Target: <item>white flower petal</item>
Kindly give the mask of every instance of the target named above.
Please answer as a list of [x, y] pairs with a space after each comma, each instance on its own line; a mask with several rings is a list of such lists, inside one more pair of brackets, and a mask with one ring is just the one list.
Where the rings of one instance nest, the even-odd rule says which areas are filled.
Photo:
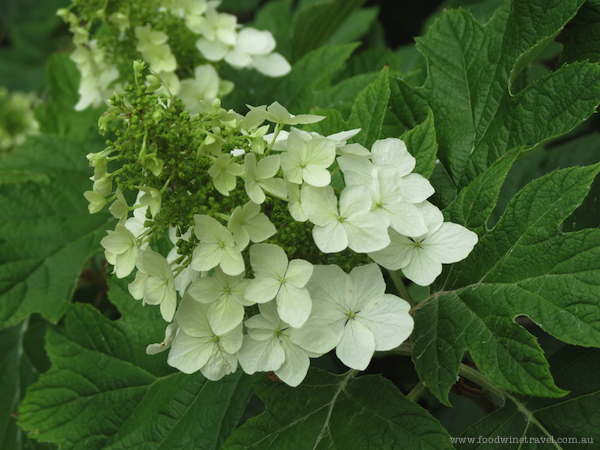
[[375, 350], [385, 351], [390, 350], [398, 346], [408, 338], [412, 331], [415, 323], [409, 313], [410, 309], [410, 305], [402, 299], [396, 296], [388, 294], [381, 294], [377, 297], [372, 299], [371, 303], [361, 313], [356, 315], [356, 320], [366, 325], [373, 333], [375, 341]]
[[297, 329], [305, 323], [309, 316], [312, 308], [312, 303], [310, 295], [306, 288], [299, 288], [294, 286], [289, 283], [284, 283], [281, 287], [277, 296], [277, 309], [281, 319]]
[[282, 343], [285, 354], [285, 360], [279, 369], [275, 370], [275, 374], [284, 382], [290, 386], [295, 387], [299, 385], [305, 378], [309, 368], [310, 364], [308, 355], [300, 348], [284, 337], [283, 336], [284, 342]]
[[348, 320], [341, 339], [336, 349], [336, 354], [340, 360], [348, 367], [358, 370], [365, 370], [369, 364], [375, 350], [375, 342], [373, 334], [371, 330], [363, 324], [355, 320]]
[[206, 364], [214, 349], [214, 343], [207, 337], [200, 338], [189, 336], [181, 330], [174, 339], [167, 360], [168, 364], [184, 373], [191, 374], [201, 369]]

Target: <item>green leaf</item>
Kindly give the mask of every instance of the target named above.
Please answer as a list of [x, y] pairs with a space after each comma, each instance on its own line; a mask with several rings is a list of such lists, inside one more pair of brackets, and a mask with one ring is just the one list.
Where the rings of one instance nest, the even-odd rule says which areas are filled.
[[[511, 83], [522, 69], [547, 45], [576, 13], [584, 0], [546, 0], [535, 2], [515, 0], [505, 2], [485, 26], [479, 24], [467, 10], [449, 10], [437, 19], [425, 37], [417, 39], [417, 46], [428, 59], [429, 75], [423, 88], [410, 89], [399, 79], [397, 93], [401, 94], [397, 101], [392, 100], [392, 109], [401, 121], [411, 121], [411, 116], [405, 118], [400, 99], [410, 96], [420, 98], [434, 111], [439, 148], [438, 156], [454, 183], [461, 189], [509, 150], [523, 145], [530, 149], [551, 138], [566, 133], [594, 112], [600, 96], [600, 66], [586, 63], [563, 67], [518, 93], [511, 92]], [[421, 105], [418, 109], [422, 121], [425, 110]], [[411, 100], [408, 104], [419, 104], [418, 100]]]
[[587, 0], [565, 30], [558, 36], [557, 40], [563, 44], [563, 52], [561, 58], [561, 63], [571, 63], [577, 61], [581, 61], [600, 62], [600, 0]]
[[557, 397], [566, 393], [555, 386], [543, 354], [534, 337], [513, 321], [516, 316], [526, 315], [551, 335], [567, 343], [588, 346], [600, 346], [600, 308], [597, 301], [600, 282], [600, 229], [588, 229], [563, 235], [558, 228], [585, 197], [600, 167], [596, 165], [582, 168], [572, 168], [553, 172], [529, 184], [514, 197], [496, 226], [482, 237], [467, 259], [449, 267], [432, 288], [434, 292], [414, 313], [415, 329], [411, 338], [413, 346], [413, 359], [420, 377], [441, 401], [448, 404], [447, 395], [456, 378], [464, 351], [468, 349], [479, 369], [497, 385], [507, 390], [527, 395]]
[[[75, 144], [55, 136], [42, 134], [30, 137], [23, 145], [0, 161], [0, 179], [8, 178], [14, 184], [0, 184], [0, 204], [4, 217], [0, 224], [0, 328], [17, 324], [34, 312], [39, 312], [48, 321], [56, 321], [61, 317], [72, 298], [78, 276], [84, 264], [99, 248], [99, 241], [104, 236], [110, 213], [89, 214], [87, 201], [82, 193], [92, 187], [88, 177], [93, 175], [85, 157], [86, 153], [99, 151], [95, 144], [83, 143]], [[15, 183], [15, 178], [25, 171], [27, 175], [23, 181]]]
[[502, 186], [511, 167], [519, 153], [518, 151], [514, 151], [506, 155], [483, 172], [470, 184], [462, 190], [454, 200], [443, 212], [446, 221], [450, 221], [464, 226], [474, 231], [481, 236], [487, 232], [487, 223], [491, 213], [495, 206]]
[[191, 375], [175, 372], [165, 364], [166, 354], [147, 356], [144, 350], [147, 344], [162, 341], [165, 324], [157, 308], [142, 305], [129, 296], [125, 282], [111, 280], [111, 298], [123, 311], [123, 319], [111, 322], [89, 306], [81, 304], [71, 305], [62, 323], [49, 329], [46, 338], [47, 350], [53, 365], [28, 392], [19, 410], [19, 423], [25, 430], [34, 431], [36, 439], [58, 443], [62, 448], [111, 449], [137, 448], [168, 449], [176, 448], [195, 449], [218, 449], [236, 425], [250, 395], [249, 378], [239, 371], [216, 382], [210, 382], [198, 373]]
[[15, 326], [0, 331], [0, 345], [3, 351], [0, 357], [0, 396], [3, 400], [0, 404], [0, 447], [4, 450], [43, 449], [55, 448], [49, 445], [38, 444], [30, 439], [17, 425], [16, 416], [18, 406], [25, 395], [26, 388], [37, 380], [41, 372], [46, 371], [49, 363], [43, 349], [44, 335], [46, 328], [46, 323], [36, 317], [28, 317], [25, 321]]
[[[518, 443], [521, 438], [528, 440], [521, 444], [521, 448], [532, 448], [537, 442], [538, 448], [559, 449], [573, 449], [582, 448], [582, 444], [591, 444], [600, 442], [600, 379], [597, 375], [600, 371], [600, 350], [566, 346], [550, 358], [552, 373], [557, 383], [564, 388], [570, 390], [569, 394], [559, 400], [524, 397], [512, 397], [504, 407], [486, 417], [468, 429], [453, 442], [458, 450], [467, 450], [483, 448], [507, 448], [511, 438], [513, 443]], [[490, 438], [497, 441], [496, 446], [477, 444], [483, 438]], [[575, 442], [558, 443], [559, 438], [577, 439]], [[553, 437], [555, 442], [551, 444]]]
[[0, 86], [6, 86], [9, 90], [32, 91], [38, 91], [42, 89], [44, 82], [44, 67], [50, 54], [69, 45], [71, 37], [62, 21], [55, 13], [58, 8], [66, 7], [71, 3], [67, 0], [3, 0], [0, 4], [0, 27], [3, 36], [0, 51]]
[[344, 80], [339, 83], [321, 90], [315, 93], [313, 103], [314, 105], [324, 109], [333, 108], [337, 110], [345, 117], [349, 116], [357, 97], [366, 87], [377, 79], [378, 73], [375, 72], [365, 74], [361, 74]]
[[386, 113], [390, 96], [390, 90], [388, 77], [389, 69], [385, 66], [375, 81], [365, 88], [358, 96], [352, 109], [349, 122], [351, 128], [361, 128], [361, 132], [349, 141], [353, 143], [358, 143], [370, 149], [373, 143], [380, 137], [384, 120]]
[[348, 43], [358, 41], [366, 34], [376, 21], [380, 9], [376, 7], [371, 7], [369, 8], [364, 8], [353, 11], [349, 18], [342, 24], [328, 40], [326, 44], [333, 45]]
[[343, 375], [335, 375], [313, 368], [299, 387], [291, 388], [281, 383], [274, 382], [264, 375], [254, 382], [254, 389], [266, 406], [266, 411], [242, 425], [225, 444], [222, 450], [231, 450], [253, 448], [265, 450], [344, 449], [354, 448], [365, 450], [389, 450], [398, 448], [399, 442], [403, 448], [436, 449], [452, 449], [448, 433], [423, 409], [403, 396], [389, 381], [377, 376], [366, 376], [354, 378], [355, 372], [351, 371]]
[[315, 123], [305, 125], [303, 129], [306, 131], [316, 132], [324, 136], [326, 136], [340, 132], [350, 130], [350, 126], [343, 118], [338, 109], [326, 109], [316, 108], [311, 111], [317, 115], [325, 116], [325, 119]]
[[293, 61], [297, 61], [307, 53], [320, 47], [338, 30], [357, 8], [359, 8], [366, 0], [331, 0], [315, 4], [309, 5], [298, 10], [295, 15], [292, 24], [291, 33], [293, 48]]
[[416, 166], [413, 172], [418, 173], [429, 179], [433, 172], [437, 155], [437, 144], [433, 113], [430, 109], [427, 118], [424, 122], [403, 134], [401, 138], [406, 144], [410, 154], [416, 158]]
[[327, 86], [319, 86], [320, 81], [325, 79], [337, 70], [347, 59], [359, 44], [347, 44], [336, 46], [326, 46], [313, 51], [307, 54], [293, 66], [292, 71], [273, 86], [271, 88], [274, 95], [282, 105], [295, 114], [309, 111], [313, 103], [314, 93]]

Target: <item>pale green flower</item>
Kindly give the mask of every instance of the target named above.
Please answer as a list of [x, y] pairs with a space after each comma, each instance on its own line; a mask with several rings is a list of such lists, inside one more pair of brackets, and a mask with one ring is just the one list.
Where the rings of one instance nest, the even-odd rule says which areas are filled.
[[194, 231], [200, 242], [193, 252], [191, 266], [194, 270], [201, 271], [208, 271], [219, 264], [224, 273], [235, 276], [245, 271], [244, 261], [239, 248], [236, 244], [233, 235], [222, 225], [214, 218], [204, 215], [194, 215], [195, 225]]
[[231, 154], [222, 154], [217, 158], [215, 162], [208, 171], [213, 180], [213, 184], [218, 191], [225, 196], [229, 196], [229, 192], [236, 188], [236, 177], [240, 176], [244, 174], [244, 167], [232, 161]]
[[313, 300], [313, 311], [303, 328], [291, 330], [291, 340], [303, 348], [316, 353], [324, 353], [336, 347], [336, 354], [345, 365], [354, 369], [363, 370], [367, 367], [375, 350], [387, 351], [398, 346], [408, 338], [414, 326], [413, 320], [409, 313], [410, 305], [405, 301], [393, 295], [385, 294], [386, 285], [380, 270], [376, 263], [354, 268], [348, 276], [339, 266], [316, 266], [312, 277], [307, 286]]
[[195, 301], [188, 295], [184, 295], [176, 314], [175, 318], [181, 329], [172, 342], [167, 362], [172, 366], [185, 373], [190, 374], [200, 370], [204, 376], [210, 380], [215, 381], [230, 373], [234, 372], [237, 368], [237, 359], [235, 355], [242, 345], [243, 337], [241, 323], [229, 332], [222, 334], [218, 334], [213, 331], [208, 320], [207, 311], [209, 306]]
[[450, 264], [465, 259], [472, 250], [478, 239], [477, 234], [460, 225], [443, 221], [443, 213], [428, 201], [417, 205], [424, 219], [429, 231], [419, 236], [409, 237], [390, 231], [391, 243], [386, 248], [368, 254], [371, 258], [379, 264], [391, 270], [402, 269], [404, 276], [422, 286], [429, 286], [442, 271], [442, 264]]
[[259, 305], [260, 314], [255, 315], [245, 322], [248, 332], [244, 339], [242, 346], [237, 355], [241, 366], [246, 373], [252, 374], [258, 371], [268, 372], [272, 371], [285, 383], [294, 387], [300, 384], [306, 375], [310, 364], [308, 353], [290, 339], [291, 327], [279, 317], [275, 302], [269, 302]]
[[261, 204], [264, 202], [266, 197], [264, 191], [281, 198], [285, 198], [287, 194], [284, 180], [275, 177], [280, 165], [280, 155], [272, 155], [262, 158], [257, 165], [255, 153], [246, 153], [245, 160], [245, 186], [248, 196], [254, 203]]
[[274, 123], [293, 125], [315, 123], [323, 120], [326, 116], [304, 114], [295, 116], [290, 113], [287, 109], [277, 102], [275, 102], [268, 106], [269, 107], [263, 106], [255, 107], [247, 105], [249, 109], [259, 115], [264, 119]]
[[245, 291], [251, 280], [244, 278], [244, 273], [233, 277], [223, 273], [221, 269], [217, 267], [213, 275], [199, 278], [191, 285], [187, 293], [196, 301], [209, 305], [207, 312], [208, 320], [213, 331], [218, 335], [226, 333], [233, 329], [242, 322], [244, 315], [244, 306], [249, 306], [254, 303], [244, 299]]
[[347, 186], [341, 193], [339, 203], [339, 212], [337, 199], [331, 186], [321, 187], [306, 186], [302, 191], [302, 201], [303, 211], [311, 222], [315, 225], [312, 232], [314, 241], [321, 251], [328, 253], [337, 253], [348, 247], [356, 252], [361, 253], [379, 250], [386, 247], [390, 242], [387, 230], [387, 224], [377, 221], [374, 215], [370, 214], [371, 206], [371, 195], [366, 185]]
[[250, 249], [250, 260], [255, 276], [246, 290], [245, 299], [257, 303], [264, 303], [276, 297], [278, 313], [284, 321], [295, 327], [302, 326], [310, 314], [312, 304], [310, 296], [305, 286], [312, 274], [313, 266], [309, 262], [297, 259], [289, 262], [285, 253], [279, 246], [272, 244], [255, 244]]
[[135, 237], [123, 224], [118, 223], [114, 231], [108, 230], [107, 233], [108, 235], [103, 238], [100, 243], [105, 249], [105, 255], [108, 262], [114, 266], [114, 271], [118, 278], [123, 278], [130, 274], [135, 267], [138, 254], [138, 248]]
[[235, 208], [228, 223], [228, 230], [233, 234], [235, 241], [240, 249], [245, 249], [249, 242], [261, 242], [276, 234], [276, 229], [267, 216], [260, 212], [260, 205], [250, 201], [242, 207], [238, 206]]
[[177, 305], [177, 296], [174, 283], [174, 276], [171, 268], [165, 257], [149, 249], [144, 250], [140, 250], [136, 264], [139, 271], [149, 276], [143, 281], [143, 302], [153, 305], [160, 305], [161, 316], [168, 322], [172, 321]]
[[313, 186], [322, 187], [328, 185], [331, 180], [331, 175], [327, 168], [334, 162], [336, 153], [335, 148], [335, 143], [327, 138], [319, 137], [314, 137], [308, 140], [300, 133], [294, 130], [288, 134], [287, 143], [287, 151], [281, 154], [281, 166], [285, 174], [287, 179], [293, 183], [300, 184], [304, 181]]

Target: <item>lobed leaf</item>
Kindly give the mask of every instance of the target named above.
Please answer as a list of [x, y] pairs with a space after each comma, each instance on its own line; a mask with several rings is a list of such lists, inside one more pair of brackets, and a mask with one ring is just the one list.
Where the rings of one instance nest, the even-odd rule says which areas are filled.
[[427, 118], [423, 123], [404, 133], [401, 138], [407, 146], [409, 153], [416, 158], [416, 166], [412, 171], [422, 175], [428, 179], [433, 172], [437, 155], [437, 144], [433, 113], [430, 109]]
[[[78, 276], [84, 264], [99, 248], [99, 241], [105, 234], [110, 214], [103, 212], [93, 215], [88, 212], [88, 203], [82, 193], [92, 187], [88, 177], [93, 174], [85, 158], [86, 153], [99, 151], [95, 143], [72, 143], [54, 135], [42, 134], [37, 136], [32, 136], [17, 150], [0, 161], [0, 179], [9, 179], [11, 184], [0, 184], [0, 207], [5, 215], [0, 224], [0, 328], [18, 323], [34, 312], [39, 312], [48, 321], [57, 321], [63, 314], [74, 293]], [[24, 172], [28, 175], [19, 180]]]
[[281, 383], [274, 382], [264, 375], [254, 382], [255, 391], [265, 403], [266, 411], [242, 425], [226, 442], [222, 450], [250, 449], [273, 450], [336, 449], [357, 448], [368, 450], [389, 450], [398, 448], [441, 449], [452, 449], [448, 433], [426, 411], [406, 398], [388, 381], [376, 376], [365, 376], [354, 379], [355, 373], [351, 371], [343, 375], [335, 375], [312, 368], [303, 383], [298, 388], [291, 388]]
[[526, 315], [553, 336], [568, 343], [586, 346], [600, 346], [600, 309], [597, 295], [600, 284], [600, 233], [597, 228], [564, 234], [559, 231], [559, 226], [583, 200], [600, 167], [572, 168], [553, 172], [529, 184], [514, 197], [496, 227], [484, 235], [467, 259], [449, 267], [432, 288], [434, 292], [415, 312], [415, 330], [411, 338], [414, 350], [413, 359], [421, 378], [438, 398], [447, 404], [447, 394], [454, 383], [464, 351], [468, 349], [479, 369], [500, 387], [522, 394], [549, 397], [563, 396], [565, 392], [555, 386], [542, 351], [533, 337], [513, 321], [518, 315]]
[[577, 14], [564, 30], [556, 39], [563, 44], [563, 52], [561, 56], [561, 62], [571, 63], [577, 61], [581, 61], [600, 62], [600, 1], [596, 0], [587, 0], [580, 9]]
[[21, 428], [17, 426], [17, 410], [25, 394], [26, 387], [37, 381], [41, 372], [46, 371], [49, 364], [43, 350], [43, 342], [46, 323], [35, 316], [26, 318], [22, 323], [0, 331], [0, 345], [4, 351], [0, 354], [0, 404], [0, 448], [7, 450], [40, 449], [56, 448], [49, 444], [40, 444], [28, 437]]
[[498, 441], [484, 448], [506, 448], [508, 443], [518, 443], [522, 438], [525, 445], [521, 444], [524, 448], [537, 443], [539, 448], [560, 449], [574, 449], [581, 448], [581, 444], [592, 444], [600, 440], [600, 381], [597, 375], [600, 370], [600, 350], [566, 346], [550, 358], [553, 376], [560, 385], [570, 390], [569, 394], [559, 400], [524, 397], [512, 397], [504, 407], [486, 417], [468, 429], [454, 442], [457, 450], [481, 449], [480, 436]]
[[173, 372], [166, 364], [166, 354], [149, 357], [144, 352], [148, 342], [162, 342], [165, 325], [157, 308], [149, 307], [142, 309], [140, 304], [128, 295], [125, 282], [111, 280], [111, 298], [123, 310], [123, 319], [112, 322], [87, 305], [77, 304], [70, 306], [62, 323], [49, 329], [46, 338], [47, 348], [52, 364], [50, 370], [41, 376], [39, 382], [31, 387], [19, 410], [19, 424], [39, 441], [55, 442], [65, 449], [79, 448], [94, 449], [218, 449], [236, 425], [250, 395], [249, 379], [240, 371], [217, 382], [209, 382], [201, 374], [187, 375]]
[[361, 131], [348, 142], [358, 143], [370, 149], [372, 145], [380, 136], [390, 96], [390, 90], [388, 77], [389, 69], [386, 65], [380, 73], [376, 80], [365, 88], [357, 97], [352, 109], [349, 120], [349, 124], [351, 128], [361, 128]]
[[506, 0], [486, 25], [480, 25], [467, 10], [448, 10], [438, 18], [425, 37], [417, 39], [417, 47], [427, 57], [429, 70], [427, 81], [422, 88], [411, 88], [398, 78], [396, 87], [392, 85], [391, 108], [401, 122], [411, 125], [423, 121], [429, 105], [436, 118], [436, 129], [439, 147], [438, 156], [452, 183], [460, 190], [508, 151], [523, 145], [530, 149], [551, 138], [566, 133], [593, 113], [600, 96], [600, 67], [587, 63], [564, 66], [518, 93], [513, 91], [513, 83], [519, 74], [547, 44], [551, 42], [582, 5], [584, 0], [546, 0], [535, 2], [523, 0]]
[[318, 48], [325, 44], [346, 21], [351, 16], [353, 12], [363, 4], [366, 0], [333, 0], [329, 1], [308, 5], [298, 10], [295, 14], [292, 22], [291, 35], [293, 47], [293, 61], [296, 61], [309, 52]]

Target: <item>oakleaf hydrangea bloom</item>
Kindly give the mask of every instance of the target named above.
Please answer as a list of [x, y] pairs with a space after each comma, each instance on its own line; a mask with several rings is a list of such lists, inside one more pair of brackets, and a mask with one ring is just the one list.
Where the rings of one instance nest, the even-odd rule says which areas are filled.
[[260, 206], [254, 202], [250, 201], [242, 207], [236, 207], [232, 213], [228, 225], [228, 229], [232, 234], [237, 244], [240, 249], [245, 249], [251, 240], [254, 242], [261, 242], [276, 234], [276, 229], [267, 216], [260, 212]]
[[195, 301], [188, 295], [184, 295], [176, 315], [176, 321], [181, 329], [173, 339], [168, 358], [168, 364], [187, 374], [193, 373], [200, 370], [205, 377], [211, 380], [217, 380], [230, 373], [234, 372], [237, 367], [237, 359], [235, 355], [240, 348], [243, 340], [242, 323], [223, 335], [215, 333], [209, 323], [207, 314], [209, 306]]
[[301, 327], [309, 316], [312, 305], [310, 296], [305, 286], [313, 273], [313, 266], [307, 261], [296, 259], [289, 262], [285, 252], [279, 246], [272, 244], [255, 244], [250, 249], [250, 260], [255, 276], [248, 287], [245, 294], [246, 299], [255, 303], [263, 303], [272, 299], [276, 298], [278, 312], [282, 319], [294, 327]]
[[194, 231], [200, 242], [194, 251], [191, 266], [194, 270], [201, 271], [207, 271], [219, 265], [225, 274], [232, 275], [238, 275], [245, 270], [244, 262], [239, 248], [235, 243], [233, 235], [222, 225], [214, 218], [204, 215], [194, 215], [195, 225]]
[[307, 141], [304, 139], [301, 133], [292, 131], [289, 135], [287, 141], [287, 151], [281, 155], [281, 166], [285, 173], [288, 180], [299, 185], [304, 181], [313, 186], [322, 187], [326, 186], [331, 182], [331, 177], [330, 173], [327, 169], [333, 162], [335, 158], [335, 143], [327, 138], [314, 138]]
[[174, 316], [177, 304], [177, 296], [174, 283], [174, 276], [171, 268], [165, 257], [149, 249], [139, 251], [136, 265], [138, 269], [138, 276], [136, 273], [136, 280], [139, 284], [135, 285], [130, 291], [134, 297], [138, 297], [140, 289], [142, 292], [143, 303], [154, 305], [160, 305], [161, 314], [166, 321], [170, 322]]
[[[441, 211], [425, 201], [434, 191], [427, 179], [412, 172], [416, 163], [400, 140], [392, 138], [375, 142], [371, 150], [348, 142], [360, 130], [351, 130], [325, 136], [292, 127], [322, 120], [322, 116], [293, 115], [278, 103], [256, 108], [244, 115], [222, 109], [220, 99], [190, 98], [199, 108], [194, 118], [180, 99], [154, 91], [162, 85], [161, 76], [145, 76], [143, 61], [135, 62], [136, 86], [112, 97], [109, 111], [100, 119], [103, 132], [116, 120], [123, 127], [116, 142], [108, 141], [104, 150], [87, 156], [95, 170], [93, 190], [87, 193], [92, 213], [108, 205], [117, 226], [102, 241], [106, 256], [121, 279], [138, 267], [128, 292], [144, 304], [159, 305], [162, 317], [169, 323], [163, 342], [146, 347], [149, 354], [169, 349], [168, 363], [186, 373], [199, 371], [214, 381], [236, 370], [238, 359], [245, 372], [272, 371], [289, 385], [296, 386], [304, 379], [311, 359], [334, 349], [344, 364], [360, 370], [366, 368], [375, 351], [387, 351], [401, 344], [413, 330], [407, 302], [386, 293], [381, 269], [375, 264], [365, 264], [369, 255], [388, 270], [400, 270], [418, 283], [434, 281], [444, 263], [465, 258], [477, 240], [474, 234], [459, 225], [444, 223]], [[180, 12], [191, 8], [187, 0], [171, 0], [166, 7]], [[205, 4], [189, 22], [201, 29], [202, 8], [214, 9], [214, 3]], [[213, 29], [213, 41], [231, 32], [237, 40], [239, 30]], [[126, 190], [137, 191], [137, 201], [130, 207]], [[160, 50], [162, 36], [154, 35], [159, 40], [147, 49]]]
[[105, 249], [105, 254], [107, 261], [115, 267], [114, 271], [118, 278], [123, 278], [130, 274], [135, 267], [138, 254], [138, 246], [134, 235], [122, 224], [117, 224], [115, 231], [107, 230], [108, 236], [104, 237], [100, 243]]
[[310, 114], [292, 115], [287, 109], [277, 102], [275, 102], [267, 107], [267, 106], [254, 107], [250, 105], [247, 105], [254, 113], [260, 116], [264, 119], [274, 123], [290, 125], [307, 124], [319, 122], [325, 118], [325, 116], [314, 115]]
[[322, 188], [307, 186], [302, 192], [302, 199], [303, 211], [311, 222], [315, 224], [313, 231], [313, 237], [316, 244], [323, 252], [330, 253], [339, 252], [348, 247], [357, 252], [369, 252], [386, 247], [390, 241], [387, 232], [387, 223], [379, 221], [370, 213], [371, 205], [371, 197], [367, 186], [348, 186], [342, 192], [339, 202], [339, 212], [336, 197], [330, 185]]
[[378, 266], [373, 264], [354, 268], [348, 276], [339, 266], [315, 266], [313, 276], [307, 286], [313, 300], [313, 310], [305, 326], [291, 332], [291, 341], [314, 353], [325, 353], [336, 347], [336, 354], [346, 366], [363, 371], [368, 365], [375, 350], [390, 350], [400, 345], [411, 334], [413, 327], [413, 319], [409, 314], [410, 306], [407, 302], [391, 294], [385, 294], [385, 282]]
[[250, 279], [244, 279], [244, 275], [230, 276], [224, 273], [220, 268], [216, 268], [212, 276], [208, 276], [197, 279], [190, 287], [187, 293], [196, 301], [209, 305], [207, 312], [207, 317], [213, 331], [217, 334], [223, 334], [231, 330], [237, 326], [242, 322], [244, 316], [245, 306], [250, 306], [254, 303], [245, 299], [244, 296], [246, 289], [250, 283]]
[[383, 266], [391, 270], [402, 269], [404, 275], [411, 280], [422, 286], [429, 286], [442, 271], [442, 263], [447, 264], [457, 262], [467, 257], [472, 250], [478, 239], [477, 234], [460, 225], [443, 221], [443, 214], [435, 206], [428, 202], [417, 205], [422, 213], [429, 231], [418, 236], [408, 237], [390, 230], [391, 241], [390, 245], [384, 249], [368, 254], [372, 259]]
[[284, 180], [275, 177], [280, 165], [280, 155], [272, 155], [262, 158], [257, 164], [255, 153], [248, 153], [245, 157], [245, 185], [248, 196], [254, 203], [261, 204], [264, 202], [266, 197], [264, 191], [276, 196], [286, 198], [286, 188]]
[[243, 344], [238, 353], [239, 362], [246, 373], [252, 374], [258, 371], [274, 371], [277, 376], [288, 385], [293, 386], [299, 385], [306, 375], [309, 367], [309, 353], [290, 340], [291, 327], [279, 317], [275, 303], [271, 301], [259, 305], [260, 313], [247, 320], [245, 324], [248, 329], [248, 334], [244, 336]]

